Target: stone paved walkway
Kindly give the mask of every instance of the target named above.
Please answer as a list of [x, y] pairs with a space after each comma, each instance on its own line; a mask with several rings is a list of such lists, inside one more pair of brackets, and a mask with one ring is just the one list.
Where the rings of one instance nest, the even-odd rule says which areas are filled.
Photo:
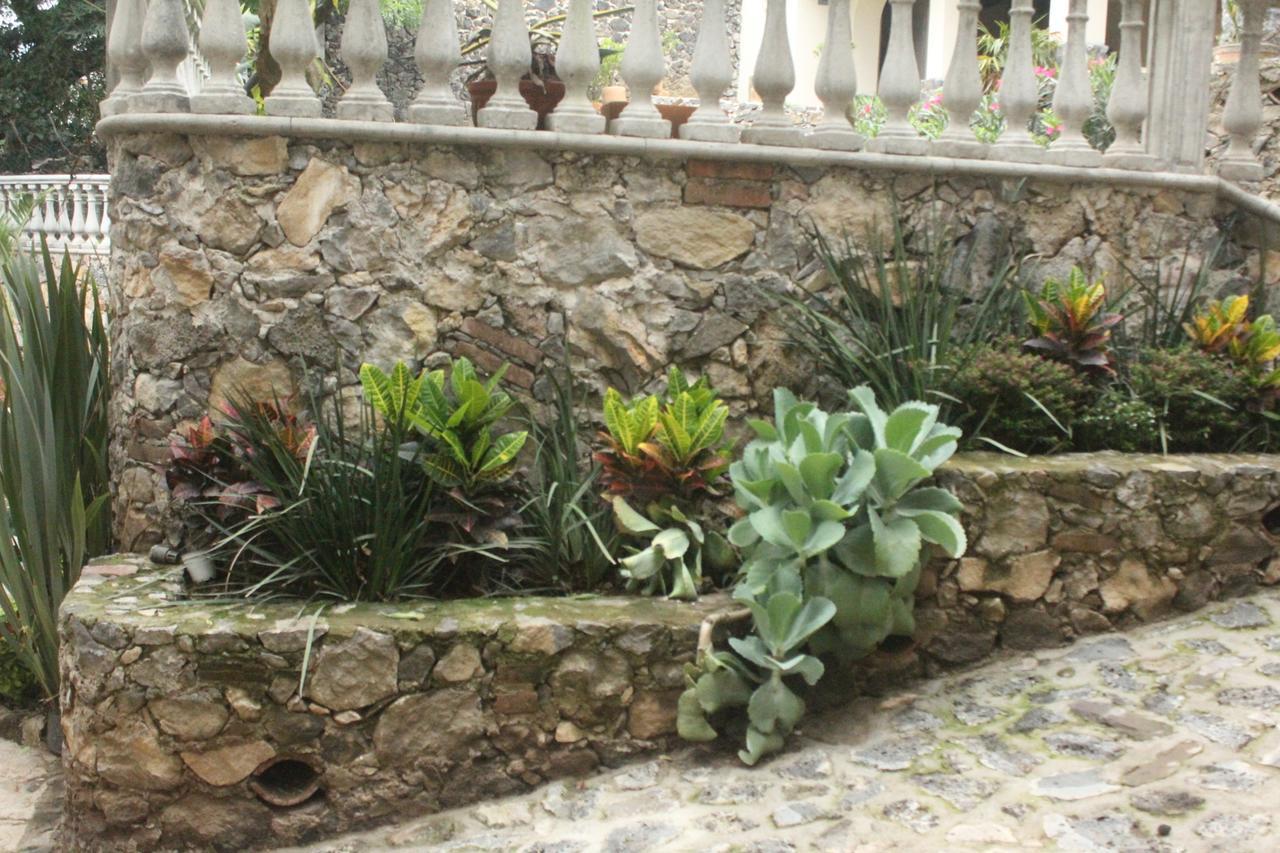
[[1280, 850], [1280, 592], [1273, 590], [1124, 635], [1095, 637], [1067, 648], [994, 662], [983, 668], [917, 685], [913, 692], [857, 704], [809, 720], [789, 751], [762, 767], [746, 769], [726, 750], [695, 749], [576, 783], [554, 783], [528, 795], [454, 811], [308, 848], [309, 853], [382, 850], [533, 851], [922, 851], [1048, 849], [1083, 851]]
[[20, 851], [30, 853], [54, 850], [54, 832], [59, 816], [61, 800], [61, 782], [57, 760], [44, 750], [26, 748], [9, 741], [0, 740], [0, 851]]

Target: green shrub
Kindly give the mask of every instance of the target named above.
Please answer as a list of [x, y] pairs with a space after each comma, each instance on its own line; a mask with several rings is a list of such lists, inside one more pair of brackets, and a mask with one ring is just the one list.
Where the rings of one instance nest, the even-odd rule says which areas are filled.
[[22, 656], [16, 650], [16, 644], [8, 642], [0, 642], [0, 706], [23, 707], [32, 704], [40, 694], [40, 686], [34, 675]]
[[1049, 453], [1070, 449], [1072, 425], [1092, 404], [1098, 393], [1085, 376], [1068, 364], [1021, 351], [1013, 340], [1007, 339], [994, 344], [974, 346], [955, 366], [943, 388], [946, 394], [959, 402], [953, 406], [957, 421], [969, 438], [968, 445], [976, 449], [996, 447], [1026, 453]]
[[3, 296], [0, 300], [0, 528], [0, 618], [18, 631], [0, 637], [30, 670], [46, 697], [57, 697], [59, 688], [57, 611], [67, 591], [74, 585], [87, 558], [106, 552], [110, 544], [109, 478], [107, 458], [108, 338], [94, 283], [65, 257], [56, 267], [45, 245], [38, 260], [19, 254], [3, 266]]
[[1256, 398], [1249, 380], [1236, 371], [1226, 358], [1189, 347], [1171, 350], [1153, 350], [1142, 353], [1128, 369], [1128, 382], [1135, 396], [1151, 405], [1157, 416], [1159, 439], [1156, 447], [1167, 452], [1221, 452], [1265, 449], [1267, 429], [1259, 417], [1248, 410]]
[[1151, 452], [1160, 450], [1159, 415], [1149, 402], [1132, 396], [1121, 387], [1112, 387], [1103, 392], [1096, 402], [1077, 419], [1074, 424], [1072, 449], [1082, 451], [1112, 450], [1123, 452]]

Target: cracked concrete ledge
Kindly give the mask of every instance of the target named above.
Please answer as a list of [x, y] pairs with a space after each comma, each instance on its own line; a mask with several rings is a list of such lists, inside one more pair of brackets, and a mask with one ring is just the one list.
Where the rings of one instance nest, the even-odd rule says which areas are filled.
[[1162, 171], [1144, 171], [1008, 161], [834, 151], [824, 149], [584, 134], [341, 120], [337, 119], [179, 114], [130, 114], [108, 117], [99, 122], [95, 131], [104, 138], [139, 133], [165, 133], [203, 135], [300, 137], [355, 142], [405, 143], [535, 149], [660, 159], [688, 159], [769, 163], [798, 167], [844, 167], [875, 170], [1012, 179], [1034, 179], [1052, 182], [1180, 190], [1208, 194], [1256, 216], [1280, 225], [1280, 206], [1218, 176]]

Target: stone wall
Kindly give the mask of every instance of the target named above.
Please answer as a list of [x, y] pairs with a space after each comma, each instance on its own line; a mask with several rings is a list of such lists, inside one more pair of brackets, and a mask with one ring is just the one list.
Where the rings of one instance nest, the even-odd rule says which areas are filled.
[[362, 826], [508, 794], [554, 778], [580, 775], [668, 745], [674, 734], [675, 699], [683, 687], [682, 665], [694, 658], [700, 621], [727, 602], [722, 595], [691, 605], [642, 598], [585, 600], [492, 599], [444, 603], [326, 608], [313, 625], [314, 606], [300, 619], [298, 602], [235, 607], [199, 605], [155, 608], [182, 595], [174, 573], [133, 558], [115, 558], [90, 568], [64, 605], [62, 666], [69, 699], [63, 712], [67, 845], [74, 849], [187, 849], [236, 851], [265, 844], [286, 845]]
[[[729, 606], [723, 595], [705, 597], [695, 605], [650, 599], [518, 599], [332, 607], [314, 619], [289, 602], [250, 606], [172, 605], [180, 589], [137, 558], [114, 558], [92, 568], [67, 599], [61, 621], [68, 845], [86, 849], [243, 849], [267, 839], [288, 844], [359, 826], [509, 793], [551, 778], [583, 774], [671, 744], [683, 664], [694, 657], [701, 620]], [[1103, 454], [1020, 460], [977, 453], [952, 460], [937, 478], [962, 499], [971, 552], [959, 561], [935, 561], [923, 575], [917, 598], [917, 635], [847, 670], [831, 664], [812, 705], [981, 660], [1000, 649], [1022, 650], [1064, 644], [1082, 635], [1122, 628], [1280, 581], [1280, 460], [1274, 457], [1150, 457]], [[278, 806], [307, 795], [306, 781], [319, 789], [302, 803]]]
[[[137, 550], [171, 532], [166, 492], [153, 466], [165, 460], [170, 434], [236, 390], [286, 396], [307, 381], [311, 391], [355, 396], [360, 362], [436, 364], [448, 353], [469, 355], [488, 371], [509, 360], [509, 382], [519, 392], [539, 396], [538, 370], [565, 359], [594, 394], [608, 382], [632, 393], [657, 384], [671, 362], [708, 374], [739, 415], [765, 407], [777, 384], [806, 390], [815, 372], [785, 351], [784, 334], [761, 293], [823, 286], [824, 276], [804, 229], [890, 240], [896, 216], [914, 245], [924, 233], [944, 233], [973, 264], [967, 286], [980, 293], [1005, 246], [1033, 277], [1064, 274], [1075, 263], [1122, 281], [1120, 263], [1147, 275], [1178, 270], [1189, 252], [1194, 267], [1233, 220], [1211, 193], [1017, 179], [950, 177], [842, 167], [792, 167], [754, 162], [666, 160], [478, 146], [433, 147], [274, 137], [127, 135], [113, 137], [112, 226], [113, 369], [112, 462], [118, 483], [116, 515], [122, 548]], [[1249, 286], [1249, 231], [1232, 232], [1211, 278], [1223, 290]]]

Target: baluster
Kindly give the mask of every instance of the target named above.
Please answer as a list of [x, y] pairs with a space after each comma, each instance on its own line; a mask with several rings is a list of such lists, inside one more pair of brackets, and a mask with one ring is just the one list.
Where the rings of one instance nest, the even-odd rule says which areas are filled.
[[450, 126], [469, 125], [471, 120], [467, 108], [455, 95], [450, 83], [450, 76], [461, 60], [458, 38], [458, 31], [451, 0], [425, 0], [422, 17], [416, 39], [415, 59], [424, 81], [422, 88], [408, 110], [408, 120], [415, 123]]
[[271, 52], [281, 69], [281, 78], [265, 101], [266, 112], [271, 115], [298, 117], [320, 117], [322, 104], [306, 79], [307, 70], [321, 56], [308, 0], [279, 0], [272, 26]]
[[956, 41], [943, 88], [942, 106], [948, 117], [948, 125], [933, 146], [936, 153], [946, 156], [969, 158], [986, 158], [988, 146], [976, 140], [970, 126], [972, 118], [982, 99], [982, 85], [977, 61], [976, 38], [980, 3], [975, 0], [957, 0], [958, 20]]
[[1142, 127], [1147, 115], [1147, 84], [1142, 68], [1140, 55], [1144, 25], [1142, 14], [1142, 0], [1124, 0], [1122, 18], [1120, 25], [1121, 36], [1117, 71], [1107, 109], [1107, 116], [1116, 131], [1116, 139], [1103, 155], [1104, 166], [1131, 169], [1150, 169], [1155, 167], [1155, 159], [1147, 154], [1139, 138]]
[[58, 214], [56, 232], [61, 248], [69, 247], [74, 239], [74, 233], [72, 222], [69, 184], [62, 183], [53, 188], [56, 195], [56, 207]]
[[885, 124], [875, 139], [868, 141], [867, 148], [874, 151], [899, 154], [925, 154], [928, 149], [927, 141], [921, 138], [909, 121], [910, 107], [919, 100], [921, 82], [916, 57], [912, 24], [912, 16], [915, 0], [890, 0], [892, 6], [889, 45], [878, 83], [878, 93], [887, 113]]
[[178, 66], [189, 56], [190, 36], [181, 0], [149, 0], [142, 30], [142, 51], [152, 71], [141, 91], [129, 100], [130, 112], [158, 113], [187, 112], [190, 108], [190, 99], [186, 88], [177, 76]]
[[41, 223], [41, 232], [50, 244], [57, 244], [60, 228], [55, 198], [56, 194], [56, 188], [48, 185], [44, 190], [44, 211]]
[[576, 133], [602, 133], [607, 120], [594, 109], [587, 89], [597, 75], [600, 67], [599, 50], [594, 27], [592, 0], [570, 0], [566, 19], [556, 56], [556, 72], [565, 85], [565, 95], [547, 120], [548, 130]]
[[1264, 170], [1253, 151], [1253, 144], [1262, 122], [1260, 87], [1259, 52], [1265, 15], [1269, 4], [1264, 0], [1240, 0], [1243, 14], [1241, 33], [1241, 52], [1223, 114], [1222, 127], [1230, 136], [1229, 146], [1217, 169], [1219, 175], [1226, 179], [1240, 181], [1259, 181], [1264, 175]]
[[202, 89], [191, 97], [192, 112], [207, 114], [255, 114], [257, 105], [245, 92], [237, 76], [237, 67], [247, 51], [246, 32], [238, 0], [206, 0], [199, 36], [199, 50], [209, 64], [210, 77], [203, 85]]
[[705, 0], [691, 66], [690, 78], [699, 98], [698, 108], [678, 132], [679, 138], [689, 140], [723, 142], [737, 142], [741, 133], [740, 128], [730, 122], [720, 107], [721, 94], [733, 83], [733, 65], [729, 51], [729, 42], [725, 17], [724, 0]]
[[105, 245], [109, 240], [111, 222], [109, 214], [108, 188], [105, 184], [98, 187], [102, 208], [100, 231], [101, 236]]
[[371, 121], [394, 121], [394, 108], [377, 84], [376, 76], [386, 62], [388, 51], [385, 27], [378, 0], [351, 0], [341, 40], [342, 59], [352, 73], [352, 84], [338, 103], [336, 114], [339, 119]]
[[71, 183], [69, 189], [71, 200], [71, 211], [70, 230], [71, 242], [74, 247], [81, 250], [85, 249], [87, 245], [85, 230], [85, 211], [84, 207], [85, 201], [81, 183]]
[[146, 11], [146, 0], [118, 0], [107, 45], [107, 51], [113, 68], [117, 70], [119, 77], [116, 85], [99, 107], [103, 117], [124, 113], [129, 110], [129, 101], [142, 90], [147, 69], [147, 60], [142, 50], [142, 29]]
[[611, 134], [656, 138], [669, 138], [671, 134], [670, 122], [663, 118], [652, 101], [653, 90], [665, 76], [665, 60], [662, 52], [655, 0], [636, 0], [629, 39], [620, 65], [620, 73], [629, 90], [629, 102], [619, 117], [610, 121], [608, 129]]
[[1090, 146], [1083, 132], [1084, 124], [1093, 112], [1093, 100], [1088, 68], [1088, 57], [1086, 45], [1087, 0], [1070, 0], [1067, 22], [1067, 34], [1062, 63], [1052, 106], [1061, 128], [1057, 139], [1052, 143], [1048, 155], [1050, 161], [1069, 166], [1092, 166], [1101, 163], [1101, 154]]
[[842, 150], [859, 150], [865, 141], [850, 125], [848, 111], [857, 91], [856, 72], [852, 50], [849, 0], [829, 0], [828, 16], [825, 40], [815, 78], [815, 92], [823, 104], [823, 120], [809, 137], [818, 148]]
[[1009, 45], [1006, 61], [999, 87], [998, 101], [1005, 120], [1005, 128], [997, 144], [999, 158], [1020, 161], [1044, 159], [1044, 149], [1035, 143], [1030, 128], [1030, 122], [1038, 107], [1039, 91], [1033, 62], [1032, 37], [1034, 7], [1031, 0], [1015, 0], [1010, 12]]
[[23, 191], [31, 194], [33, 201], [31, 213], [27, 220], [25, 230], [27, 234], [38, 235], [44, 231], [43, 201], [40, 197], [40, 188], [38, 184], [28, 183], [23, 185]]
[[537, 125], [537, 113], [528, 105], [519, 91], [520, 80], [531, 69], [532, 53], [529, 33], [525, 19], [522, 0], [498, 0], [488, 49], [487, 64], [496, 81], [496, 90], [486, 105], [477, 112], [477, 124], [482, 127], [503, 129], [534, 130]]
[[764, 28], [761, 45], [752, 75], [752, 86], [762, 96], [763, 108], [755, 117], [751, 126], [743, 131], [742, 140], [749, 143], [792, 146], [803, 144], [803, 135], [785, 112], [785, 99], [795, 86], [794, 65], [790, 48], [786, 17], [786, 0], [767, 0]]
[[86, 201], [85, 205], [86, 209], [83, 227], [87, 244], [96, 251], [101, 242], [101, 236], [102, 225], [98, 208], [98, 201], [100, 189], [96, 184], [84, 184]]

